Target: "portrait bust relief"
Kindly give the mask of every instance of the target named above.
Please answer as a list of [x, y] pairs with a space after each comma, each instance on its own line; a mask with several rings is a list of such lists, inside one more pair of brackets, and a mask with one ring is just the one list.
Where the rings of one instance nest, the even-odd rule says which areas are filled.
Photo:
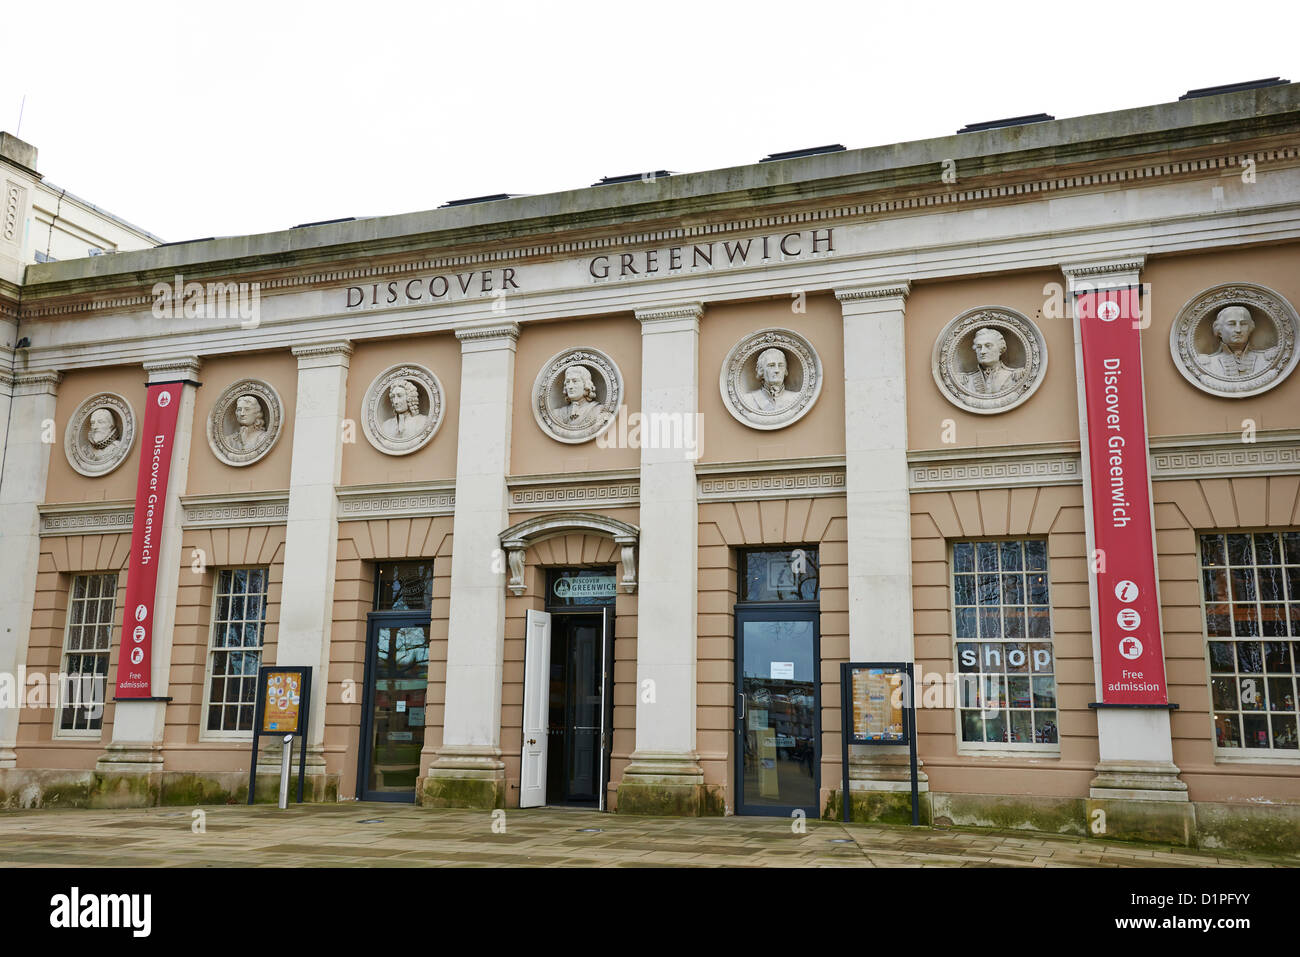
[[208, 417], [208, 441], [213, 453], [225, 464], [238, 467], [246, 466], [261, 459], [271, 450], [279, 436], [283, 414], [283, 407], [279, 395], [271, 385], [260, 380], [244, 379], [230, 385], [219, 396]]
[[734, 418], [752, 428], [764, 430], [778, 429], [792, 424], [808, 412], [820, 394], [822, 379], [821, 360], [809, 341], [797, 333], [786, 329], [770, 328], [750, 334], [733, 346], [723, 363], [719, 383], [724, 404]]
[[979, 307], [960, 314], [946, 325], [937, 339], [932, 356], [932, 373], [941, 392], [953, 405], [978, 414], [994, 414], [1014, 408], [1028, 399], [1043, 381], [1047, 363], [1047, 350], [1040, 331], [1028, 318], [1013, 310], [1001, 307]]
[[441, 424], [444, 407], [443, 392], [440, 382], [430, 370], [422, 366], [408, 363], [389, 367], [372, 381], [363, 397], [362, 410], [363, 429], [371, 445], [388, 455], [405, 455], [424, 447], [434, 436]]
[[129, 454], [134, 442], [135, 428], [133, 411], [124, 398], [114, 393], [98, 393], [85, 399], [74, 412], [65, 432], [65, 454], [71, 466], [82, 475], [97, 477], [114, 471]]
[[1209, 394], [1232, 398], [1255, 395], [1275, 387], [1294, 369], [1298, 356], [1296, 340], [1300, 332], [1300, 321], [1293, 306], [1273, 290], [1252, 283], [1232, 283], [1213, 287], [1197, 295], [1180, 310], [1171, 328], [1170, 347], [1176, 365], [1187, 380]]
[[623, 380], [617, 365], [604, 352], [589, 348], [562, 351], [551, 358], [543, 367], [535, 381], [532, 396], [533, 413], [540, 427], [553, 438], [569, 444], [578, 444], [596, 438], [613, 423], [623, 396]]

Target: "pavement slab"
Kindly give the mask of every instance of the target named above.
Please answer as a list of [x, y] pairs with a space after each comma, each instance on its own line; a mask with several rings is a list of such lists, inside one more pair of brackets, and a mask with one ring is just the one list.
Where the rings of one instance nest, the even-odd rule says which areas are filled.
[[1298, 866], [1300, 858], [1264, 858], [1233, 852], [1131, 844], [1065, 835], [944, 828], [913, 828], [767, 818], [654, 818], [558, 809], [509, 810], [503, 817], [492, 812], [350, 802], [338, 805], [304, 805], [282, 810], [266, 806], [216, 806], [197, 809], [37, 810], [0, 812], [0, 867], [83, 866], [146, 867], [815, 867], [1184, 867]]

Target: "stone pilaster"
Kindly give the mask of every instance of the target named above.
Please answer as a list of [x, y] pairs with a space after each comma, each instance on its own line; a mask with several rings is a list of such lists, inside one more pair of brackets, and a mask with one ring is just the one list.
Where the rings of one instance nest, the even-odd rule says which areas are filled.
[[[907, 433], [904, 334], [905, 303], [911, 284], [901, 281], [835, 289], [843, 314], [845, 386], [846, 492], [848, 549], [849, 653], [852, 661], [914, 661], [912, 596], [910, 503], [907, 462]], [[855, 818], [890, 819], [907, 815], [910, 802], [910, 762], [906, 746], [850, 747], [850, 782]], [[920, 772], [920, 791], [929, 790], [924, 772]]]
[[[337, 508], [336, 487], [341, 478], [343, 418], [345, 414], [347, 379], [352, 347], [348, 341], [332, 341], [292, 347], [298, 362], [298, 375], [282, 589], [275, 664], [313, 667], [311, 717], [307, 740], [307, 775], [325, 774], [324, 748], [325, 708], [328, 696], [331, 625], [337, 549]], [[268, 753], [279, 754], [278, 742]]]
[[[1099, 759], [1096, 777], [1091, 781], [1087, 807], [1091, 834], [1101, 837], [1159, 840], [1185, 844], [1192, 842], [1195, 829], [1194, 812], [1178, 767], [1173, 763], [1170, 712], [1166, 709], [1101, 707], [1097, 708]], [[1061, 268], [1067, 280], [1067, 298], [1073, 321], [1087, 555], [1094, 555], [1096, 546], [1092, 497], [1088, 422], [1084, 383], [1081, 325], [1073, 306], [1077, 292], [1138, 286], [1145, 256], [1139, 255], [1106, 260], [1064, 264]], [[1089, 590], [1096, 702], [1102, 701], [1101, 637], [1097, 575], [1089, 572]]]
[[[172, 457], [160, 533], [152, 647], [152, 699], [116, 700], [111, 741], [97, 760], [96, 770], [111, 777], [120, 774], [145, 777], [152, 787], [164, 769], [163, 741], [174, 632], [175, 614], [182, 563], [182, 532], [183, 510], [180, 499], [186, 493], [200, 361], [192, 355], [144, 363], [148, 383], [186, 381], [180, 395]], [[115, 675], [109, 674], [109, 692], [114, 688]], [[122, 634], [114, 635], [120, 653]]]
[[505, 620], [504, 561], [498, 546], [498, 536], [509, 524], [507, 474], [509, 469], [514, 372], [518, 327], [514, 322], [457, 330], [462, 356], [454, 530], [448, 634], [448, 652], [443, 742], [423, 784], [420, 798], [426, 806], [505, 807], [505, 770], [501, 755], [500, 736]]
[[[26, 663], [33, 610], [39, 550], [39, 504], [44, 500], [51, 451], [58, 437], [54, 424], [56, 393], [62, 375], [55, 371], [29, 373], [0, 371], [0, 390], [9, 414], [0, 485], [0, 582], [6, 583], [0, 590], [0, 673], [17, 676], [18, 668]], [[16, 736], [20, 711], [17, 707], [0, 709], [0, 768], [16, 767]]]
[[[619, 787], [618, 809], [623, 812], [662, 814], [701, 814], [708, 808], [696, 746], [696, 665], [698, 566], [698, 518], [694, 461], [684, 448], [652, 448], [642, 444], [640, 466], [640, 529], [637, 641], [636, 745]], [[637, 311], [642, 330], [642, 422], [653, 416], [668, 416], [683, 420], [679, 434], [689, 434], [684, 422], [698, 411], [699, 324], [703, 306], [691, 303]]]

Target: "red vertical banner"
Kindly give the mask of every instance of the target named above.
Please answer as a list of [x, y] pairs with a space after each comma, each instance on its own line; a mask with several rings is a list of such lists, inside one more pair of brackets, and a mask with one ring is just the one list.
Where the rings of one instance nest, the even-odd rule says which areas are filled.
[[174, 447], [177, 417], [183, 382], [148, 385], [142, 432], [143, 439], [136, 494], [116, 692], [118, 698], [152, 698], [151, 656], [160, 540], [170, 467]]
[[1080, 329], [1087, 424], [1094, 549], [1093, 566], [1097, 584], [1102, 702], [1110, 704], [1165, 705], [1168, 701], [1157, 593], [1144, 405], [1140, 332], [1142, 321], [1139, 287], [1082, 292], [1076, 296], [1075, 307]]

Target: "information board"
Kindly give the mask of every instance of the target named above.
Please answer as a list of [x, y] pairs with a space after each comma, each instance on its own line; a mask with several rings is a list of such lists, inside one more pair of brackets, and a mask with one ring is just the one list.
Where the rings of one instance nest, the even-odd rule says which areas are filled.
[[907, 745], [909, 749], [912, 822], [914, 826], [919, 824], [918, 766], [915, 727], [915, 704], [913, 700], [913, 664], [906, 662], [844, 662], [840, 667], [842, 733], [841, 738], [842, 777], [841, 804], [843, 821], [851, 821], [852, 799], [849, 751], [850, 745]]
[[301, 737], [296, 801], [302, 804], [304, 793], [307, 734], [309, 725], [312, 668], [308, 666], [261, 666], [258, 675], [254, 727], [248, 789], [248, 804], [254, 804], [259, 742], [261, 735], [276, 735], [282, 737]]
[[908, 742], [904, 705], [906, 670], [898, 666], [880, 667], [857, 667], [850, 668], [850, 694], [852, 713], [852, 744], [904, 744]]
[[260, 727], [264, 733], [297, 734], [300, 728], [302, 677], [297, 670], [264, 670], [264, 683], [262, 689], [264, 700], [263, 719]]

